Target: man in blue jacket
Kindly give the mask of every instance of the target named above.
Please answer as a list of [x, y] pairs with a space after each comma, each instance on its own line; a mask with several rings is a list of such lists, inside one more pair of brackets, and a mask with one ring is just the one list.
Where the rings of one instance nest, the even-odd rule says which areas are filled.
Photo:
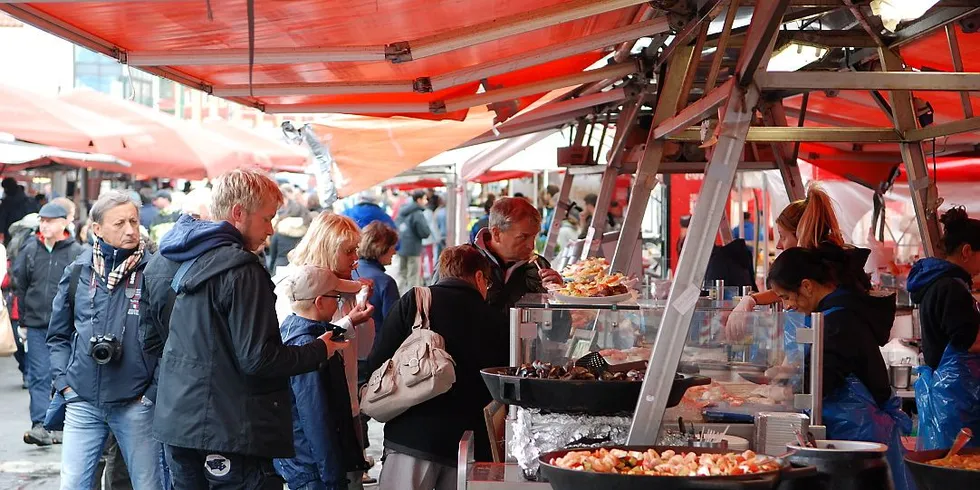
[[61, 490], [92, 489], [103, 448], [110, 429], [116, 438], [131, 476], [134, 490], [157, 490], [163, 487], [162, 446], [153, 439], [148, 429], [154, 417], [156, 359], [143, 353], [137, 336], [140, 314], [141, 278], [146, 259], [139, 229], [139, 217], [137, 205], [128, 194], [111, 191], [103, 194], [91, 209], [92, 231], [97, 238], [93, 248], [82, 253], [62, 274], [54, 301], [47, 337], [55, 388], [67, 401], [61, 469]]
[[[291, 489], [304, 489], [347, 490], [350, 479], [348, 473], [363, 471], [366, 467], [350, 410], [350, 400], [342, 358], [333, 354], [349, 345], [345, 341], [327, 341], [328, 360], [316, 371], [290, 377], [295, 457], [274, 460], [277, 472], [284, 478]], [[329, 323], [338, 308], [338, 301], [345, 283], [348, 290], [361, 288], [358, 282], [341, 280], [328, 269], [308, 265], [301, 267], [285, 280], [284, 289], [294, 312], [284, 320], [280, 328], [283, 343], [288, 346], [306, 345], [325, 335], [329, 336], [339, 328]]]
[[364, 229], [366, 226], [375, 221], [380, 221], [393, 229], [397, 228], [395, 222], [378, 204], [379, 199], [374, 191], [364, 191], [359, 195], [360, 199], [359, 203], [342, 213], [356, 222], [359, 228]]

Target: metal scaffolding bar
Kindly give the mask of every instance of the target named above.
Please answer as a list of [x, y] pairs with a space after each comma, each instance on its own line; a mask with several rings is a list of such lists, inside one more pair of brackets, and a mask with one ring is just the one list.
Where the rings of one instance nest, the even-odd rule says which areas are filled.
[[830, 89], [849, 90], [907, 90], [930, 91], [966, 91], [980, 89], [980, 73], [920, 72], [815, 72], [804, 71], [800, 72], [769, 72], [758, 82], [767, 90], [826, 90]]
[[758, 87], [752, 83], [755, 70], [767, 63], [773, 40], [790, 0], [771, 0], [755, 7], [747, 44], [740, 57], [736, 76], [740, 83], [732, 86], [731, 96], [726, 100], [724, 115], [720, 123], [721, 132], [705, 176], [676, 272], [650, 359], [651, 368], [647, 370], [627, 442], [631, 445], [655, 444], [661, 427], [668, 397], [686, 339], [716, 233], [734, 180], [737, 164], [744, 149], [745, 141], [759, 97]]
[[636, 175], [619, 237], [611, 263], [611, 271], [626, 271], [635, 253], [635, 249], [650, 196], [657, 183], [656, 176], [662, 163], [663, 153], [663, 142], [655, 138], [654, 133], [658, 125], [675, 114], [682, 103], [686, 102], [686, 93], [680, 91], [689, 73], [689, 66], [696, 65], [699, 58], [693, 47], [687, 46], [682, 49], [677, 50], [668, 62], [665, 79], [661, 86], [653, 120], [644, 151], [638, 165]]
[[980, 132], [980, 117], [969, 117], [971, 118], [940, 124], [934, 124], [929, 126], [908, 131], [905, 134], [905, 139], [911, 141], [920, 141], [947, 136], [955, 134], [971, 132]]
[[[806, 191], [802, 179], [797, 161], [793, 156], [794, 150], [790, 149], [786, 143], [773, 143], [772, 148], [775, 159], [791, 202], [805, 198]], [[775, 102], [766, 105], [762, 112], [764, 125], [783, 129], [788, 126], [786, 115], [782, 102]], [[806, 117], [801, 114], [801, 118]]]
[[[926, 256], [935, 257], [941, 237], [937, 219], [934, 199], [938, 196], [935, 184], [929, 177], [924, 153], [920, 142], [902, 142], [900, 146], [907, 175], [923, 248]], [[896, 130], [907, 134], [918, 129], [918, 123], [911, 92], [904, 90], [893, 90], [889, 92]], [[904, 69], [904, 63], [897, 55], [887, 49], [880, 49], [879, 53], [883, 70], [896, 71]]]
[[550, 261], [554, 258], [557, 239], [561, 225], [566, 218], [568, 212], [571, 206], [570, 194], [575, 175], [567, 170], [562, 178], [562, 182], [555, 206], [551, 222], [548, 229], [546, 243], [543, 252], [543, 256]]
[[[804, 142], [838, 142], [861, 143], [895, 143], [903, 141], [902, 135], [893, 128], [879, 127], [839, 127], [835, 128], [815, 127], [751, 127], [746, 140], [752, 142], [778, 142], [791, 143], [799, 141]], [[665, 139], [679, 141], [696, 142], [700, 141], [700, 129], [693, 126]]]
[[740, 0], [731, 0], [730, 4], [728, 5], [722, 31], [717, 43], [717, 49], [712, 58], [712, 62], [706, 82], [705, 89], [706, 93], [714, 89], [731, 35], [732, 27], [737, 13]]
[[[945, 28], [951, 55], [952, 62], [955, 72], [962, 72], [964, 71], [962, 58], [954, 24], [947, 24]], [[960, 93], [962, 108], [963, 106], [964, 116], [968, 119], [974, 116], [970, 95], [968, 91], [961, 91]]]
[[722, 105], [731, 92], [731, 85], [735, 84], [734, 79], [730, 79], [722, 85], [714, 89], [704, 97], [684, 108], [680, 112], [657, 125], [654, 130], [654, 138], [662, 139], [683, 131], [693, 124], [699, 123], [715, 113], [718, 107]]

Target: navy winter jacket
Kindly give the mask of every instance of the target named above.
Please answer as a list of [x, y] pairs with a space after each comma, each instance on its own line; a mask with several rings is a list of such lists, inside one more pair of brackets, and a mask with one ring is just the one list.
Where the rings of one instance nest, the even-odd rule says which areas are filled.
[[[151, 400], [155, 400], [156, 390], [154, 375], [158, 361], [142, 351], [138, 337], [140, 314], [139, 301], [142, 291], [140, 276], [147, 262], [145, 255], [133, 273], [128, 274], [110, 293], [104, 276], [95, 276], [92, 265], [92, 249], [86, 249], [64, 272], [58, 285], [58, 291], [53, 301], [51, 318], [47, 335], [47, 342], [50, 352], [52, 373], [56, 390], [61, 391], [70, 386], [81, 399], [96, 405], [127, 403], [144, 395]], [[122, 358], [99, 366], [90, 355], [92, 336], [110, 334], [121, 340]], [[68, 300], [69, 283], [74, 264], [82, 265], [75, 296], [73, 318]], [[106, 270], [116, 261], [106, 256]]]

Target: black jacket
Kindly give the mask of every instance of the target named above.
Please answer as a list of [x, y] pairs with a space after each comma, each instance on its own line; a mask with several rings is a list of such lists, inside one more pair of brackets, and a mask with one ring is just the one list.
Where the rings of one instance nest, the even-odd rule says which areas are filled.
[[12, 224], [18, 221], [28, 214], [38, 211], [37, 202], [26, 195], [23, 189], [18, 188], [9, 193], [6, 193], [0, 204], [0, 229], [5, 235], [4, 239], [5, 243], [9, 240], [9, 229]]
[[[161, 256], [154, 257], [145, 277], [145, 299], [149, 303], [142, 308], [144, 347], [150, 353], [162, 352], [153, 432], [156, 439], [173, 446], [203, 450], [220, 451], [265, 458], [290, 457], [294, 455], [289, 380], [290, 376], [315, 370], [326, 358], [326, 345], [319, 339], [302, 346], [283, 346], [274, 307], [275, 297], [270, 276], [257, 256], [230, 242], [215, 246], [213, 240], [221, 234], [234, 240], [237, 232], [227, 223], [210, 223], [183, 216], [161, 245]], [[183, 278], [168, 325], [163, 322], [175, 263], [198, 255], [196, 261]]]
[[[489, 261], [491, 265], [491, 284], [487, 300], [491, 306], [506, 314], [526, 293], [542, 293], [546, 292], [535, 265], [526, 261], [510, 264], [505, 264], [487, 247], [490, 236], [489, 230], [485, 229], [479, 232], [474, 243]], [[543, 257], [538, 259], [544, 267], [551, 267]]]
[[[455, 467], [459, 441], [464, 431], [473, 430], [476, 438], [476, 455], [478, 460], [490, 461], [490, 447], [482, 410], [492, 399], [479, 373], [481, 369], [507, 365], [509, 360], [508, 347], [509, 336], [506, 319], [500, 311], [488, 305], [472, 285], [456, 279], [443, 279], [430, 288], [432, 294], [430, 328], [444, 337], [446, 350], [455, 360], [456, 381], [448, 392], [412, 408], [384, 425], [385, 446], [401, 453]], [[368, 360], [371, 373], [392, 356], [409, 334], [415, 319], [417, 309], [414, 290], [409, 290], [395, 306], [387, 317], [375, 347]]]
[[288, 217], [282, 219], [276, 226], [276, 230], [270, 240], [267, 257], [270, 272], [274, 273], [277, 266], [285, 266], [289, 264], [288, 253], [294, 249], [299, 243], [308, 230], [308, 226], [302, 217]]
[[912, 301], [919, 305], [921, 327], [922, 347], [925, 363], [935, 370], [939, 365], [944, 351], [948, 344], [961, 351], [967, 351], [977, 338], [980, 327], [980, 310], [970, 291], [972, 279], [966, 270], [945, 260], [934, 258], [926, 258], [916, 262], [910, 272], [907, 285]]
[[828, 396], [845, 384], [848, 375], [853, 374], [866, 386], [880, 407], [891, 397], [891, 388], [887, 370], [879, 348], [888, 342], [896, 311], [895, 295], [880, 297], [839, 289], [819, 302], [818, 311], [824, 311], [824, 354], [823, 387], [824, 396]]
[[66, 269], [83, 251], [83, 247], [72, 238], [68, 237], [56, 243], [50, 251], [44, 246], [41, 237], [31, 237], [18, 255], [12, 270], [19, 308], [21, 326], [47, 329], [52, 311], [52, 302], [58, 290], [58, 284]]

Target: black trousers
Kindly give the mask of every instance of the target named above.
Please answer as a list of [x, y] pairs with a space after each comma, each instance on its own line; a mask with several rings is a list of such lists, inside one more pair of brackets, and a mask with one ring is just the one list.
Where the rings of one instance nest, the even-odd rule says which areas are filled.
[[167, 445], [164, 450], [170, 468], [174, 490], [283, 490], [284, 481], [276, 473], [271, 459], [259, 458], [237, 454], [182, 448]]

